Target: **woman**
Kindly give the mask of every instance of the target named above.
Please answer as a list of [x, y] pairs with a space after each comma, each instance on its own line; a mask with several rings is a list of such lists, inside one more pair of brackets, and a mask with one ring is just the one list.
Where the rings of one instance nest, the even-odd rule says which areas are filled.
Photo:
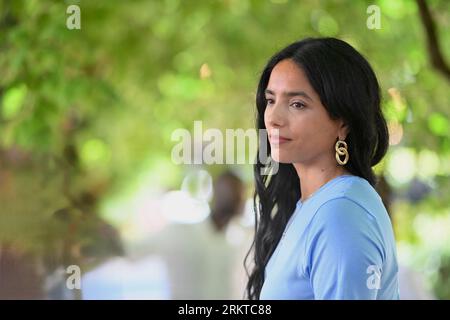
[[[332, 38], [309, 38], [289, 45], [271, 58], [262, 73], [256, 97], [258, 129], [267, 129], [269, 141], [268, 149], [272, 159], [280, 165], [274, 175], [260, 175], [264, 165], [259, 160], [255, 167], [256, 192], [255, 197], [256, 226], [253, 245], [254, 265], [247, 286], [247, 294], [250, 299], [399, 299], [395, 242], [390, 220], [381, 199], [375, 190], [376, 178], [372, 169], [384, 156], [388, 147], [388, 130], [380, 106], [380, 89], [374, 72], [365, 58], [346, 42]], [[260, 146], [268, 141], [260, 141]]]

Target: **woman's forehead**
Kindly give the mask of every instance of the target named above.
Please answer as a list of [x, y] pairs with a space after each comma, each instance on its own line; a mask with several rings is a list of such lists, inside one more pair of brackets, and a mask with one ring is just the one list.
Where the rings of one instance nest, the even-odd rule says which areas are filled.
[[272, 72], [267, 86], [266, 93], [283, 96], [288, 96], [305, 95], [312, 99], [315, 95], [314, 91], [309, 83], [308, 79], [301, 68], [291, 60], [283, 60], [275, 66]]

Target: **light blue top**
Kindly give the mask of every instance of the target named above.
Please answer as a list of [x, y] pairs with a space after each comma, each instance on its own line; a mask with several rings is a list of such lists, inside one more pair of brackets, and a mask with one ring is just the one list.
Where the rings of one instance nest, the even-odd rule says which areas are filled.
[[353, 175], [343, 175], [330, 180], [316, 191], [312, 197], [304, 201], [298, 201], [294, 212], [286, 227], [284, 234], [265, 269], [265, 279], [259, 299], [399, 299], [398, 282], [398, 268], [396, 256], [396, 246], [390, 219], [379, 195], [367, 180]]

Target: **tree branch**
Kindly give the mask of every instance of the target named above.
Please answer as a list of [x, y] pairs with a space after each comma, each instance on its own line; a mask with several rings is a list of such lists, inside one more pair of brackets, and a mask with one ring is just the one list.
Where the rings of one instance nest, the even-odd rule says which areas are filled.
[[436, 70], [440, 72], [450, 81], [450, 68], [443, 57], [442, 53], [438, 39], [435, 22], [434, 21], [428, 6], [425, 0], [416, 0], [418, 7], [420, 15], [421, 20], [424, 27], [427, 43], [429, 57], [432, 65]]

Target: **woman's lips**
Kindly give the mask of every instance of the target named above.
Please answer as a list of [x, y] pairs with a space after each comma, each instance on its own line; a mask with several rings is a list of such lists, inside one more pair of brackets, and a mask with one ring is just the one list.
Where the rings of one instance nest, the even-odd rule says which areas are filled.
[[282, 136], [270, 136], [269, 139], [271, 144], [278, 145], [280, 145], [288, 142], [292, 140]]

